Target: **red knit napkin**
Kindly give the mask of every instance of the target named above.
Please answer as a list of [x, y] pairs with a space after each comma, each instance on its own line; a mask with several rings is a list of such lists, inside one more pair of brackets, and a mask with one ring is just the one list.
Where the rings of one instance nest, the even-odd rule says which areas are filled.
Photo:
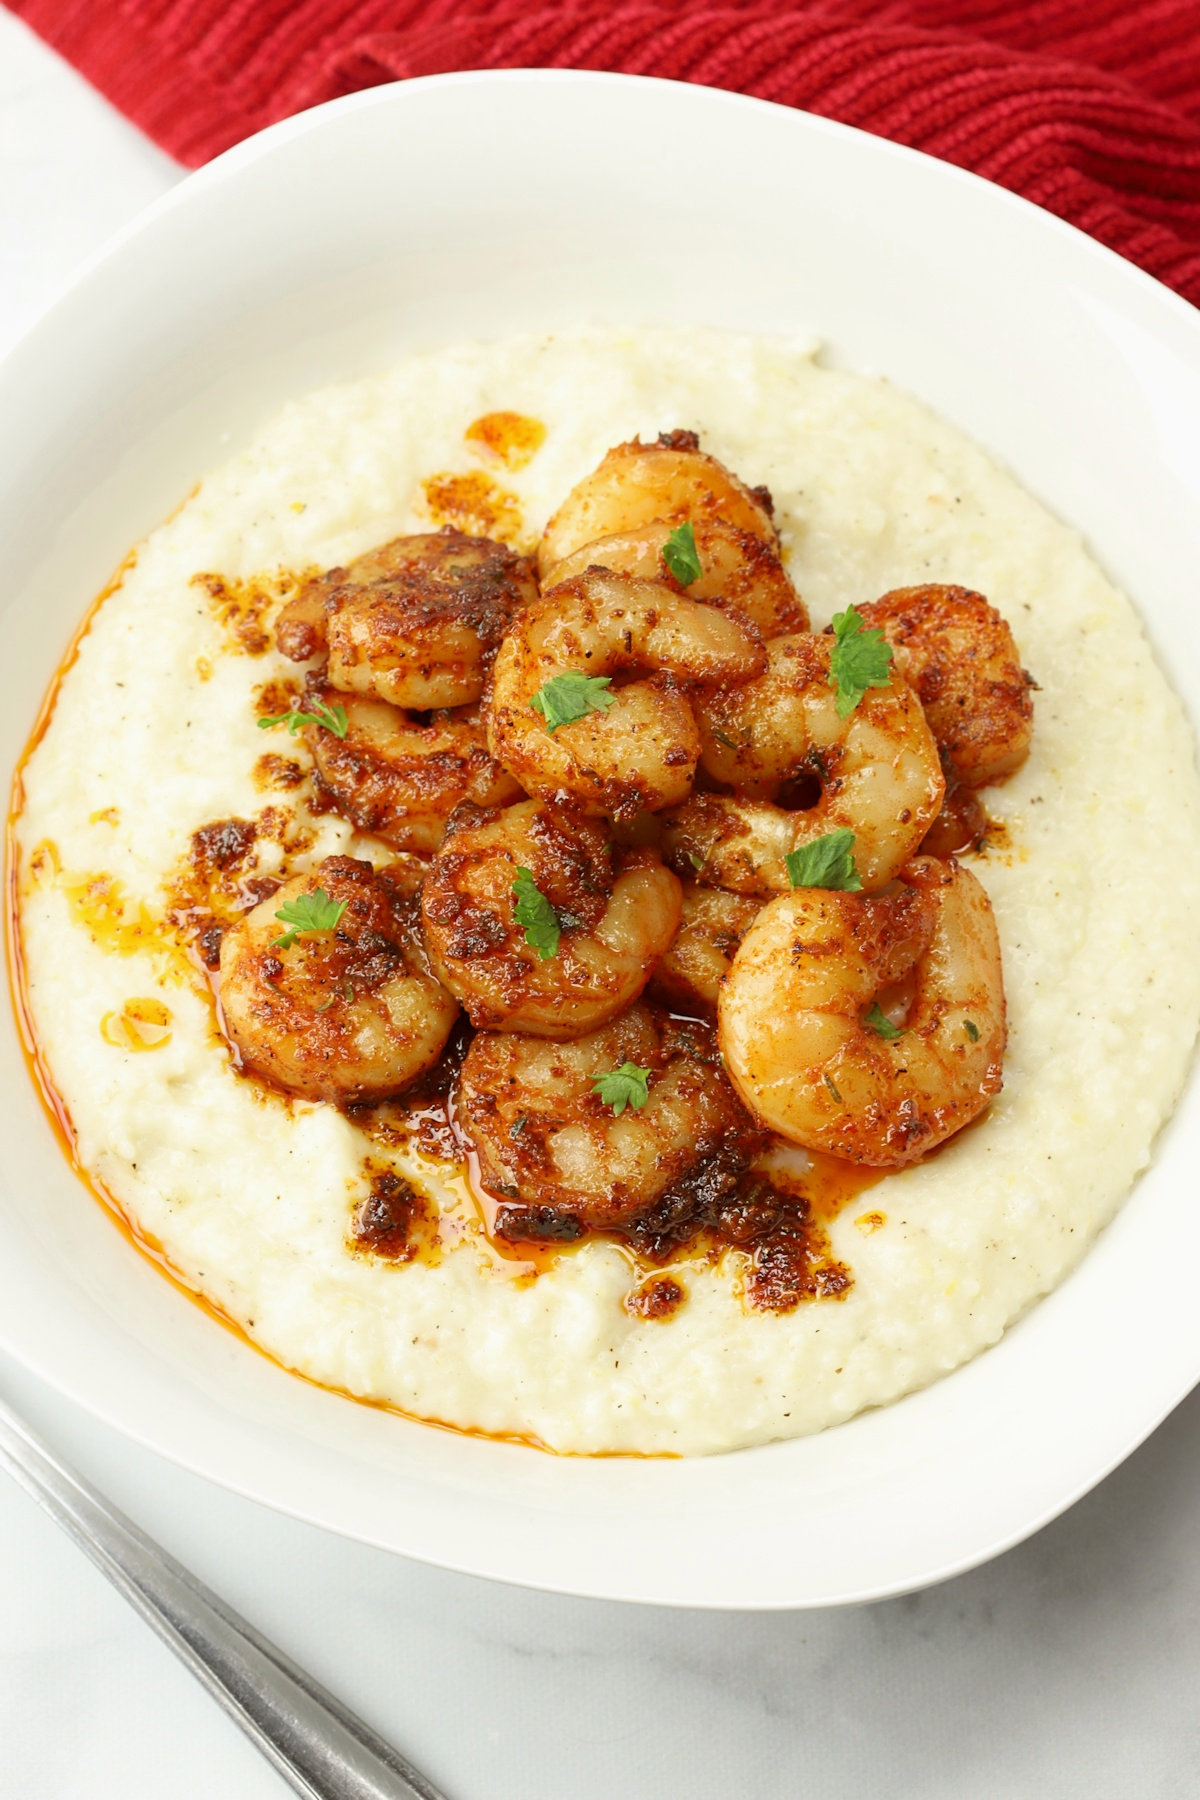
[[10, 6], [164, 147], [185, 162], [199, 163], [272, 121], [331, 97], [394, 79], [460, 68], [549, 66], [618, 70], [727, 87], [836, 118], [974, 170], [1068, 219], [1200, 304], [1200, 0], [956, 0], [826, 0], [781, 6], [738, 0], [709, 5], [491, 0], [9, 0]]

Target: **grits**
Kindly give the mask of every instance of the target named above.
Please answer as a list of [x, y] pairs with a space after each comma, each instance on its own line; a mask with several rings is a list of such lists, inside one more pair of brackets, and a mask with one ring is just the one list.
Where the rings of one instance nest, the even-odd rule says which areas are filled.
[[[458, 1426], [526, 1435], [560, 1451], [710, 1452], [816, 1430], [931, 1381], [981, 1350], [1073, 1267], [1145, 1166], [1187, 1071], [1200, 1005], [1193, 922], [1200, 899], [1200, 811], [1191, 732], [1132, 612], [1078, 540], [967, 439], [886, 383], [819, 367], [808, 344], [642, 330], [462, 347], [414, 358], [384, 376], [296, 400], [152, 535], [90, 625], [26, 771], [18, 832], [21, 934], [31, 1013], [44, 1057], [71, 1114], [80, 1162], [185, 1278], [279, 1360], [320, 1382]], [[698, 428], [704, 446], [749, 482], [770, 485], [793, 577], [820, 630], [835, 610], [917, 581], [957, 583], [983, 591], [1012, 623], [1023, 659], [1040, 684], [1032, 756], [1011, 782], [985, 794], [1001, 846], [969, 861], [989, 890], [1002, 941], [1011, 1032], [1003, 1091], [983, 1120], [925, 1163], [885, 1177], [831, 1222], [832, 1251], [854, 1275], [848, 1294], [775, 1316], [745, 1306], [734, 1256], [674, 1268], [687, 1300], [668, 1320], [634, 1317], [629, 1258], [607, 1240], [588, 1241], [532, 1278], [489, 1248], [459, 1175], [408, 1145], [391, 1160], [443, 1206], [440, 1249], [398, 1265], [346, 1249], [351, 1210], [366, 1190], [365, 1158], [385, 1155], [338, 1111], [276, 1096], [235, 1074], [207, 992], [164, 925], [164, 884], [202, 824], [299, 804], [254, 779], [263, 751], [309, 763], [300, 742], [255, 728], [263, 682], [296, 676], [272, 648], [261, 654], [221, 595], [262, 572], [333, 566], [393, 536], [447, 519], [531, 547], [547, 516], [611, 444], [678, 425]], [[301, 865], [335, 851], [370, 853], [346, 823], [299, 812]], [[545, 424], [545, 442], [506, 457], [473, 422], [503, 408]], [[256, 843], [257, 873], [280, 867], [291, 826]]]

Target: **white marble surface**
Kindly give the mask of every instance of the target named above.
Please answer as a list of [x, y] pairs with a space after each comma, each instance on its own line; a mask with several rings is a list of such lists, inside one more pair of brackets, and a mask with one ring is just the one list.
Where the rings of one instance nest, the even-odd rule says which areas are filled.
[[[1200, 1650], [1200, 1393], [1189, 1399], [1128, 1464], [1038, 1538], [982, 1570], [920, 1595], [855, 1611], [767, 1616], [671, 1613], [541, 1596], [424, 1568], [269, 1514], [137, 1450], [0, 1357], [0, 1392], [128, 1512], [411, 1755], [456, 1800], [723, 1800], [734, 1794], [772, 1800], [1006, 1800], [1027, 1795], [1059, 1800], [1190, 1800], [1200, 1792], [1200, 1719], [1194, 1697]], [[283, 1784], [25, 1494], [0, 1476], [0, 1800], [277, 1800]], [[13, 340], [91, 249], [178, 176], [178, 171], [7, 14], [0, 11], [0, 350]]]

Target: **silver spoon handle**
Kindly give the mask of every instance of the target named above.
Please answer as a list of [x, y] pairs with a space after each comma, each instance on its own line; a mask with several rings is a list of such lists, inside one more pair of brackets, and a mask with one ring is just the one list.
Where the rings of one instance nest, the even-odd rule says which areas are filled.
[[0, 1402], [0, 1461], [86, 1553], [233, 1718], [290, 1785], [307, 1800], [446, 1800], [445, 1796], [360, 1719], [266, 1639], [57, 1458], [6, 1405]]

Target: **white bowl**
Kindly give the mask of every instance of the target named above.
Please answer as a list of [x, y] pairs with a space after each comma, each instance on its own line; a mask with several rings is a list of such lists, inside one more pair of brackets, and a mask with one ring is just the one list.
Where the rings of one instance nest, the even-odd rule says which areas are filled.
[[[0, 752], [14, 762], [72, 628], [123, 552], [286, 397], [438, 342], [591, 322], [687, 322], [770, 332], [815, 328], [843, 361], [901, 382], [998, 453], [1039, 497], [1082, 529], [1108, 570], [1133, 596], [1195, 718], [1200, 697], [1200, 314], [1132, 267], [1048, 215], [962, 172], [825, 120], [690, 86], [589, 74], [518, 72], [446, 76], [365, 92], [273, 128], [193, 176], [114, 242], [0, 370], [0, 541], [5, 580], [0, 629]], [[1200, 1377], [1200, 1210], [1194, 1202], [1200, 1099], [1194, 1081], [1129, 1203], [1066, 1283], [977, 1360], [923, 1392], [812, 1438], [695, 1461], [559, 1458], [428, 1428], [336, 1397], [289, 1376], [209, 1321], [138, 1255], [71, 1174], [31, 1089], [13, 1028], [2, 1035], [4, 1168], [0, 1178], [0, 1343], [64, 1391], [142, 1443], [244, 1494], [351, 1536], [462, 1570], [579, 1594], [693, 1605], [775, 1608], [860, 1600], [916, 1587], [984, 1560], [1057, 1514], [1123, 1458]]]

